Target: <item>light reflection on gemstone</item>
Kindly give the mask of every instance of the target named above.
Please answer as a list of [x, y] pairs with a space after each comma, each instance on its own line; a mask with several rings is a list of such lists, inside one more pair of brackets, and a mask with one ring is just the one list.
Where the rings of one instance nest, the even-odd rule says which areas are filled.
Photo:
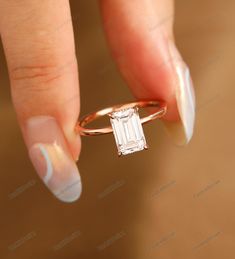
[[135, 108], [130, 108], [116, 111], [110, 114], [110, 119], [114, 134], [116, 143], [117, 144], [118, 152], [119, 155], [125, 155], [146, 149], [147, 147], [142, 125], [140, 119], [137, 108], [133, 107]]

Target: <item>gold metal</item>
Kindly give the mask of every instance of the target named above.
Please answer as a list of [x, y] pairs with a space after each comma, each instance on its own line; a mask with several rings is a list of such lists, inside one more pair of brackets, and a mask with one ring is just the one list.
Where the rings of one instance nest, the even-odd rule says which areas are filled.
[[75, 129], [76, 132], [83, 136], [94, 136], [112, 133], [113, 131], [112, 127], [110, 126], [105, 127], [101, 128], [97, 128], [93, 129], [89, 128], [85, 128], [86, 125], [99, 118], [110, 114], [116, 111], [135, 107], [139, 108], [143, 108], [152, 107], [157, 108], [157, 111], [151, 114], [140, 119], [142, 124], [144, 124], [156, 119], [160, 118], [164, 116], [167, 110], [167, 106], [165, 102], [161, 101], [149, 100], [140, 100], [142, 101], [138, 101], [122, 104], [116, 105], [102, 109], [98, 111], [89, 114], [85, 116], [78, 121], [76, 126]]

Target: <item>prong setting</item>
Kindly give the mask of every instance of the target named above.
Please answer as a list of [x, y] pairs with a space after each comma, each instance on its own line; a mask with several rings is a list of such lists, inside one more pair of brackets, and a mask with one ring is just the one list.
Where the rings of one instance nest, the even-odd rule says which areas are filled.
[[149, 148], [148, 147], [144, 134], [143, 129], [138, 112], [138, 107], [133, 107], [131, 108], [121, 109], [113, 112], [109, 114], [111, 123], [113, 130], [114, 135], [117, 146], [119, 156], [129, 154]]

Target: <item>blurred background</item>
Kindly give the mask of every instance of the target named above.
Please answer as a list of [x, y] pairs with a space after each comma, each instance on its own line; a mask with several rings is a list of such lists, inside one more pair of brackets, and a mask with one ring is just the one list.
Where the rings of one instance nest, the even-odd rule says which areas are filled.
[[[234, 16], [235, 2], [231, 0], [224, 1], [220, 0], [176, 0], [176, 17], [175, 30], [177, 43], [186, 61], [190, 66], [196, 89], [197, 105], [197, 117], [194, 137], [186, 148], [179, 148], [174, 146], [159, 121], [145, 127], [146, 137], [151, 149], [122, 158], [117, 157], [113, 136], [103, 136], [95, 138], [84, 138], [79, 167], [83, 183], [83, 194], [78, 202], [71, 204], [64, 204], [55, 199], [38, 178], [29, 160], [19, 129], [10, 99], [9, 84], [4, 55], [1, 48], [0, 61], [0, 131], [0, 259], [17, 258], [72, 259], [107, 258], [164, 259], [235, 258], [234, 244], [235, 240], [235, 161], [234, 157], [235, 137], [235, 123], [233, 119], [235, 108], [234, 96], [235, 22]], [[82, 107], [82, 115], [100, 107], [133, 99], [117, 71], [108, 51], [102, 30], [97, 2], [92, 0], [80, 1], [72, 0], [71, 4], [80, 72]]]

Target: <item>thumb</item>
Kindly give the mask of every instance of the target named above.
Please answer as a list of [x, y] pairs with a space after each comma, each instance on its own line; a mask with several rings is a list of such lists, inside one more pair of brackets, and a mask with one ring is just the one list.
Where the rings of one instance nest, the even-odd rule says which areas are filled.
[[158, 99], [167, 101], [168, 111], [163, 121], [176, 144], [184, 144], [188, 143], [192, 136], [194, 127], [195, 107], [194, 92], [188, 68], [179, 53], [174, 43], [173, 30], [174, 6], [172, 0], [138, 0], [134, 1], [116, 0], [100, 0], [105, 32], [114, 58], [124, 78], [135, 96], [139, 99]]

